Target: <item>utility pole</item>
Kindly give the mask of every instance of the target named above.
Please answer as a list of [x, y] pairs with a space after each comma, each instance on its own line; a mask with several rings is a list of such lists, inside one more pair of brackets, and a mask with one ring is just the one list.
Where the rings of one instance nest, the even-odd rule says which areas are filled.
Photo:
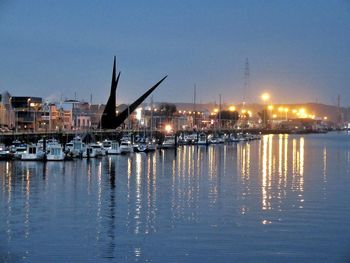
[[247, 57], [245, 62], [244, 79], [244, 84], [243, 99], [243, 103], [248, 101], [249, 94], [250, 76], [250, 72], [249, 61]]
[[193, 104], [193, 114], [194, 112], [193, 117], [193, 127], [196, 126], [196, 84], [194, 84], [194, 89]]
[[337, 98], [337, 114], [338, 112], [337, 120], [337, 124], [339, 128], [342, 126], [342, 114], [340, 104], [340, 95], [338, 95]]
[[221, 131], [221, 94], [219, 94], [219, 131]]

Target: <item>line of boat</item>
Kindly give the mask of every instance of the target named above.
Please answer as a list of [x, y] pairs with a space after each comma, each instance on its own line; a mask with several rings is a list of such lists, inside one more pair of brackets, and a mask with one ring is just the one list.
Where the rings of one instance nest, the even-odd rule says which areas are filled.
[[84, 142], [80, 136], [76, 136], [69, 142], [64, 145], [59, 142], [55, 139], [41, 139], [36, 143], [29, 143], [27, 144], [17, 140], [13, 141], [11, 145], [7, 147], [0, 143], [0, 160], [8, 160], [39, 161], [58, 161], [71, 160], [75, 158], [96, 158], [101, 156], [110, 155], [127, 154], [135, 152], [151, 152], [157, 149], [168, 149], [175, 148], [179, 145], [204, 145], [217, 144], [231, 142], [235, 143], [260, 139], [260, 135], [246, 134], [218, 134], [192, 133], [193, 134], [167, 135], [161, 140], [153, 138], [146, 138], [137, 136], [136, 139], [129, 135], [123, 136], [119, 141], [106, 139], [101, 142], [94, 142], [90, 143]]

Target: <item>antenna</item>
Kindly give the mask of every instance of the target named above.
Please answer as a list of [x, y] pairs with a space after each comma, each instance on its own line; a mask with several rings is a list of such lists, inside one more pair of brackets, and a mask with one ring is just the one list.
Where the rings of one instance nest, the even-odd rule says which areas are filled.
[[221, 131], [221, 94], [219, 94], [219, 131]]
[[150, 137], [152, 140], [153, 134], [153, 94], [151, 97], [151, 103], [150, 101], [151, 107], [150, 106], [151, 113], [150, 128]]
[[243, 98], [243, 102], [245, 102], [249, 100], [249, 94], [250, 76], [250, 72], [249, 61], [247, 57], [245, 62], [244, 77], [244, 85]]
[[194, 84], [194, 89], [193, 104], [193, 114], [194, 112], [193, 117], [193, 126], [197, 125], [196, 124], [196, 84]]
[[337, 98], [337, 111], [338, 115], [337, 122], [339, 123], [337, 123], [339, 127], [342, 125], [342, 116], [340, 101], [340, 95], [338, 95]]

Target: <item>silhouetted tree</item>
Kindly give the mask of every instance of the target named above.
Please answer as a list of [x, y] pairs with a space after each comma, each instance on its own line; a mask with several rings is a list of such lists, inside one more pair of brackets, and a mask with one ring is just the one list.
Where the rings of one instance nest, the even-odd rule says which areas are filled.
[[[224, 125], [225, 126], [229, 126], [233, 127], [238, 120], [239, 118], [239, 113], [236, 111], [229, 111], [225, 110], [220, 112], [221, 118], [221, 120]], [[219, 118], [219, 112], [216, 117]]]
[[172, 117], [177, 110], [176, 106], [175, 104], [167, 103], [162, 103], [159, 108], [160, 114], [164, 116], [167, 116], [168, 118]]
[[262, 119], [263, 126], [266, 127], [268, 126], [268, 122], [270, 117], [269, 114], [268, 110], [266, 109], [264, 109], [260, 112], [258, 112], [259, 117]]

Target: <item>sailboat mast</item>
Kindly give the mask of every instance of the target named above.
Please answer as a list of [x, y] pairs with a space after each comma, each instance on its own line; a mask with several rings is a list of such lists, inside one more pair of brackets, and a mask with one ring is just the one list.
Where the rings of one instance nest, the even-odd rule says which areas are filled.
[[193, 101], [193, 127], [196, 126], [196, 84], [194, 84], [194, 88]]
[[150, 128], [150, 138], [152, 138], [153, 134], [153, 95], [151, 98], [151, 105], [150, 110], [151, 108], [151, 113]]

